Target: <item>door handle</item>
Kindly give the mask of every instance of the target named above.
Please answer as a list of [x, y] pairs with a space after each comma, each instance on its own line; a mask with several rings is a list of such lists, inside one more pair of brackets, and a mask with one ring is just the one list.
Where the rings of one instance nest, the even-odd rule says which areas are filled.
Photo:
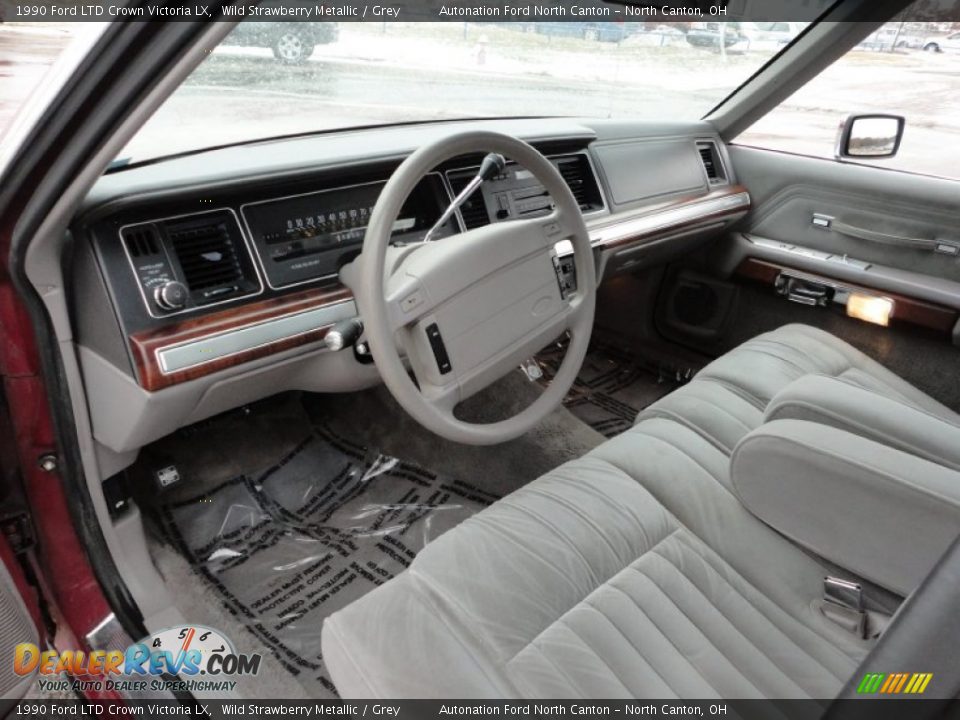
[[843, 235], [870, 242], [911, 249], [935, 251], [952, 255], [960, 254], [960, 245], [951, 242], [932, 239], [910, 237], [886, 233], [852, 225], [823, 214], [815, 213], [812, 222], [815, 227], [822, 230], [830, 230]]

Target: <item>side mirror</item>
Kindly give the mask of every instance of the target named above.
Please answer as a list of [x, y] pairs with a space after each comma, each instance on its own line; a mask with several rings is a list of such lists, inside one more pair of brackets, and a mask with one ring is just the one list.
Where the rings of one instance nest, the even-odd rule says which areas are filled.
[[893, 157], [899, 149], [905, 126], [905, 118], [897, 115], [875, 114], [854, 115], [847, 116], [841, 124], [835, 154], [837, 159], [872, 159]]

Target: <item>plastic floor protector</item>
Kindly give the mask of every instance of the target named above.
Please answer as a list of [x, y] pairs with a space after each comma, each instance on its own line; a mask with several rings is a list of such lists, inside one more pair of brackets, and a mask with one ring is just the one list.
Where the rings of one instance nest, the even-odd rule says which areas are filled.
[[353, 445], [324, 429], [317, 429], [271, 467], [236, 476], [196, 496], [162, 504], [158, 510], [164, 533], [226, 605], [314, 698], [336, 697], [336, 690], [327, 676], [320, 651], [321, 626], [324, 618], [404, 570], [427, 543], [498, 498], [475, 487], [438, 476], [424, 468]]

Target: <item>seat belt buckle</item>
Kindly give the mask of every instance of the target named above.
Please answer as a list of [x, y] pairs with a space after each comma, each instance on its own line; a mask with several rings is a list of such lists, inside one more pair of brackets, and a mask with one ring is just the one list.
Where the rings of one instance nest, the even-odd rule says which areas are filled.
[[865, 637], [867, 615], [864, 609], [863, 592], [860, 584], [827, 575], [824, 579], [824, 600], [821, 606], [821, 612], [829, 619], [861, 638]]
[[824, 579], [824, 597], [825, 601], [834, 603], [843, 607], [860, 612], [864, 610], [862, 587], [857, 583], [827, 575]]

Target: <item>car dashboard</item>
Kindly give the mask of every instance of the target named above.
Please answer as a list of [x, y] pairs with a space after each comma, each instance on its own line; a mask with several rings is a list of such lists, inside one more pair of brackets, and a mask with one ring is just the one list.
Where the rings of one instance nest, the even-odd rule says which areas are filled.
[[[589, 229], [600, 279], [665, 262], [710, 239], [749, 211], [750, 193], [737, 183], [725, 147], [706, 124], [672, 125], [541, 119], [448, 123], [363, 130], [231, 147], [148, 164], [105, 175], [95, 186], [72, 228], [71, 291], [78, 354], [89, 394], [94, 435], [104, 454], [122, 466], [123, 456], [184, 425], [287, 389], [345, 393], [380, 381], [371, 357], [357, 352], [328, 352], [321, 341], [332, 324], [358, 315], [351, 291], [340, 282], [340, 272], [361, 252], [367, 220], [383, 186], [402, 159], [424, 142], [465, 127], [493, 129], [526, 139], [550, 159], [576, 197]], [[487, 181], [434, 237], [447, 238], [492, 223], [542, 216], [552, 211], [552, 200], [528, 170], [509, 162], [501, 174]], [[456, 157], [425, 176], [408, 198], [392, 229], [394, 245], [418, 243], [475, 173], [481, 157]], [[576, 285], [569, 240], [557, 243], [558, 283]]]

